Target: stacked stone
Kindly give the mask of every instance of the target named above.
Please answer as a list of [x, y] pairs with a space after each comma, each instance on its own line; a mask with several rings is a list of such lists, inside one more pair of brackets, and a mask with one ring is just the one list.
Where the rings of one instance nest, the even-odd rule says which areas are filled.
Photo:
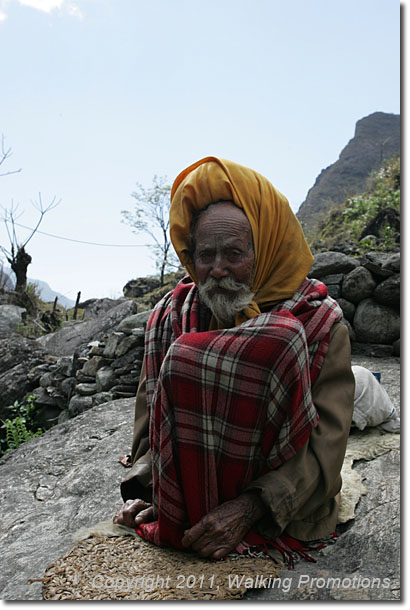
[[395, 253], [390, 255], [374, 253], [365, 255], [360, 258], [353, 258], [339, 252], [324, 252], [316, 255], [314, 264], [309, 276], [318, 279], [327, 285], [330, 296], [336, 299], [342, 308], [345, 322], [349, 329], [351, 339], [354, 343], [365, 344], [375, 344], [391, 347], [387, 351], [394, 355], [399, 355], [400, 351], [400, 253]]
[[112, 400], [135, 396], [138, 384], [144, 352], [144, 326], [151, 312], [144, 312], [126, 317], [117, 327], [115, 331], [107, 335], [102, 340], [90, 342], [85, 350], [81, 350], [74, 355], [75, 378], [76, 382], [73, 395], [68, 405], [68, 416], [73, 417], [94, 406]]
[[66, 419], [64, 415], [69, 401], [75, 388], [76, 380], [73, 374], [73, 361], [72, 357], [58, 357], [47, 355], [47, 361], [31, 369], [27, 375], [28, 380], [33, 384], [38, 383], [40, 387], [37, 387], [31, 392], [36, 398], [37, 411], [39, 422], [42, 427], [48, 428]]

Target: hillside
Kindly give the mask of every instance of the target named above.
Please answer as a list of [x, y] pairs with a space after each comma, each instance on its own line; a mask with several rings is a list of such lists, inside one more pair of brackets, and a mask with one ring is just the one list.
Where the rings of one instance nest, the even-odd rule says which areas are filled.
[[380, 168], [385, 161], [400, 153], [400, 115], [391, 114], [380, 112], [376, 112], [357, 121], [354, 136], [342, 151], [337, 161], [322, 171], [309, 191], [305, 200], [297, 211], [297, 216], [308, 237], [314, 233], [326, 213], [330, 209], [342, 204], [347, 198], [364, 192], [368, 186], [368, 179], [371, 172]]
[[330, 250], [344, 252], [348, 254], [362, 254], [369, 251], [388, 252], [398, 251], [400, 247], [400, 198], [401, 194], [400, 181], [401, 176], [400, 163], [400, 157], [396, 157], [371, 174], [368, 180], [368, 189], [361, 194], [347, 199], [343, 204], [325, 213], [319, 223], [316, 231], [309, 241], [313, 252]]

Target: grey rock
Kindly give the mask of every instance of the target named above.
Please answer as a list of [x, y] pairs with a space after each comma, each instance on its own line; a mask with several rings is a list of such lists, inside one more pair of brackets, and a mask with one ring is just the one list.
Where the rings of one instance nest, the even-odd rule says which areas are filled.
[[[117, 347], [115, 351], [115, 357], [121, 357], [133, 348], [139, 346], [144, 345], [143, 339], [140, 335], [136, 335], [132, 334], [125, 337], [120, 343]], [[142, 338], [142, 343], [140, 342]]]
[[97, 391], [97, 387], [96, 383], [79, 383], [81, 384], [77, 384], [75, 389], [77, 393], [81, 395], [82, 396], [90, 396], [96, 393]]
[[127, 297], [135, 298], [139, 298], [143, 296], [148, 292], [150, 292], [160, 287], [161, 283], [159, 279], [155, 277], [144, 277], [131, 280], [123, 287], [123, 294]]
[[376, 283], [370, 271], [361, 266], [359, 266], [350, 272], [344, 277], [342, 285], [342, 297], [353, 303], [358, 303], [364, 299], [371, 297], [376, 286]]
[[0, 418], [4, 420], [6, 415], [5, 408], [17, 400], [22, 400], [26, 394], [35, 388], [41, 375], [40, 371], [35, 374], [29, 375], [29, 372], [39, 365], [44, 364], [47, 359], [47, 356], [42, 348], [34, 341], [23, 337], [16, 333], [10, 333], [5, 336], [0, 338]]
[[315, 255], [314, 262], [308, 277], [313, 278], [320, 279], [331, 274], [348, 273], [359, 265], [359, 261], [340, 252], [323, 252]]
[[141, 312], [128, 317], [121, 321], [121, 322], [118, 326], [117, 330], [121, 332], [130, 332], [134, 329], [143, 327], [147, 322], [153, 310]]
[[125, 300], [114, 306], [106, 313], [95, 319], [81, 321], [76, 324], [65, 327], [54, 333], [38, 338], [36, 342], [50, 353], [59, 356], [68, 356], [73, 355], [76, 349], [87, 344], [92, 340], [100, 340], [107, 332], [114, 331], [118, 325], [123, 319], [136, 312], [137, 308], [137, 304], [133, 301]]
[[52, 370], [55, 370], [55, 365], [48, 362], [43, 362], [43, 363], [35, 366], [28, 371], [27, 376], [31, 383], [35, 383], [37, 385], [40, 381], [42, 375]]
[[393, 345], [388, 345], [376, 343], [368, 343], [353, 341], [351, 344], [351, 352], [355, 357], [360, 356], [375, 358], [388, 358], [393, 356]]
[[0, 499], [4, 513], [0, 526], [0, 549], [2, 557], [2, 569], [0, 575], [0, 598], [10, 600], [41, 599], [41, 583], [26, 584], [29, 578], [41, 578], [47, 566], [74, 546], [72, 535], [78, 529], [111, 517], [122, 503], [118, 486], [126, 471], [118, 461], [118, 456], [128, 453], [131, 441], [134, 400], [120, 400], [96, 407], [73, 420], [57, 425], [41, 437], [23, 445], [17, 450], [0, 459]]
[[400, 334], [400, 317], [398, 313], [390, 307], [377, 303], [372, 299], [366, 299], [360, 302], [356, 310], [353, 323], [356, 333], [358, 341], [362, 341], [366, 343], [372, 343], [391, 344], [399, 338]]
[[57, 364], [56, 370], [60, 373], [66, 377], [68, 377], [72, 376], [73, 370], [73, 361], [71, 357], [62, 357], [58, 359]]
[[354, 317], [354, 315], [356, 308], [354, 304], [340, 296], [337, 300], [343, 312], [344, 317], [350, 322], [352, 322]]
[[116, 376], [113, 370], [109, 367], [103, 367], [97, 371], [96, 378], [96, 388], [98, 392], [105, 391], [109, 390], [114, 384], [116, 379]]
[[400, 357], [401, 353], [400, 348], [400, 338], [393, 343], [393, 355], [399, 357]]
[[109, 363], [108, 359], [101, 356], [92, 356], [84, 365], [81, 370], [83, 375], [86, 375], [91, 377], [95, 377], [98, 370]]
[[63, 380], [63, 376], [56, 375], [54, 371], [49, 371], [45, 373], [40, 377], [39, 383], [41, 387], [46, 388], [49, 386], [55, 385], [58, 382]]
[[375, 289], [373, 296], [376, 301], [383, 304], [391, 306], [400, 305], [400, 274], [395, 274], [382, 281]]
[[67, 377], [61, 382], [60, 387], [61, 391], [65, 397], [70, 398], [72, 395], [74, 391], [76, 384], [76, 378], [72, 377]]
[[329, 284], [328, 286], [327, 284], [328, 292], [329, 296], [337, 300], [340, 298], [341, 294], [341, 288], [339, 285], [333, 284]]
[[76, 373], [75, 377], [78, 383], [95, 383], [95, 376], [87, 375], [83, 373], [82, 369], [81, 369], [76, 372]]
[[72, 418], [76, 417], [85, 411], [91, 409], [93, 405], [93, 401], [91, 396], [86, 396], [74, 395], [71, 399], [69, 403], [68, 409], [70, 417]]
[[342, 283], [344, 275], [343, 273], [338, 273], [334, 274], [328, 275], [320, 278], [323, 283], [327, 285], [330, 285], [335, 284], [339, 285]]
[[4, 304], [0, 306], [0, 334], [9, 332], [15, 330], [17, 324], [22, 322], [24, 318], [26, 313], [26, 309], [12, 304]]
[[83, 320], [97, 319], [112, 309], [125, 301], [125, 298], [116, 299], [105, 298], [101, 299], [91, 299], [85, 302], [80, 304], [80, 307], [85, 308]]
[[396, 273], [400, 273], [400, 253], [395, 253], [389, 256], [388, 256], [386, 260], [382, 263], [382, 268], [386, 270], [390, 270]]
[[122, 356], [113, 361], [111, 365], [112, 369], [117, 369], [122, 368], [130, 364], [134, 366], [136, 362], [141, 361], [143, 357], [144, 353], [144, 347], [136, 347], [131, 350]]
[[133, 395], [135, 395], [137, 389], [137, 385], [136, 383], [132, 384], [121, 384], [123, 383], [115, 385], [111, 389], [111, 391], [115, 393], [125, 393]]
[[395, 271], [390, 267], [397, 267], [397, 263], [400, 269], [400, 255], [398, 255], [398, 264], [397, 261], [397, 254], [391, 255], [374, 252], [370, 252], [361, 257], [361, 264], [371, 272], [376, 277], [382, 279], [390, 276]]
[[35, 388], [32, 393], [35, 397], [36, 411], [36, 420], [41, 428], [49, 429], [58, 422], [58, 418], [64, 406], [63, 401], [56, 396], [51, 395], [44, 388]]
[[107, 358], [114, 358], [116, 350], [118, 346], [126, 335], [122, 332], [114, 332], [109, 335], [108, 339], [107, 339], [103, 354]]

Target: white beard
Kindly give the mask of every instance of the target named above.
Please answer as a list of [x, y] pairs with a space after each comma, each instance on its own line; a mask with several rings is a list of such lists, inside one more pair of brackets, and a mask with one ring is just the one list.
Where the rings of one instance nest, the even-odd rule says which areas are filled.
[[[236, 314], [247, 308], [251, 302], [255, 293], [251, 292], [250, 287], [243, 283], [237, 282], [229, 277], [218, 280], [210, 276], [206, 282], [199, 283], [198, 288], [200, 296], [205, 305], [208, 307], [219, 322], [228, 327], [233, 324]], [[216, 293], [212, 295], [209, 293], [218, 287], [233, 292], [228, 295]]]

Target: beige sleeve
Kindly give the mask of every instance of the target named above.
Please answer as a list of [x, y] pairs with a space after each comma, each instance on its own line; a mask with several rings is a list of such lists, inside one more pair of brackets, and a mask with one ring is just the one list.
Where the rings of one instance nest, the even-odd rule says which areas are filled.
[[[354, 378], [351, 368], [350, 342], [346, 326], [340, 323], [333, 327], [328, 349], [319, 376], [312, 389], [312, 397], [319, 414], [319, 423], [312, 432], [307, 443], [299, 450], [295, 456], [278, 468], [255, 480], [248, 488], [258, 491], [268, 510], [268, 514], [259, 523], [259, 528], [275, 538], [286, 529], [287, 533], [305, 540], [324, 535], [330, 521], [336, 523], [337, 509], [335, 498], [341, 487], [340, 471], [342, 466], [352, 419], [354, 392]], [[316, 524], [323, 520], [322, 532]]]

